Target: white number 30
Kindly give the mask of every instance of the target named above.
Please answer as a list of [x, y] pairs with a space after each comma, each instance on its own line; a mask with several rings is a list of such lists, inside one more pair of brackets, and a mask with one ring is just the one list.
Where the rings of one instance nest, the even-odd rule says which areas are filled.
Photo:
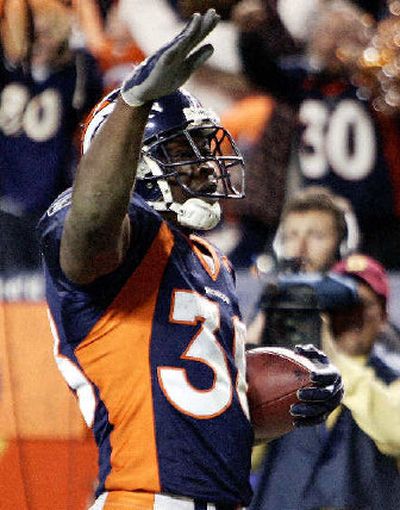
[[200, 324], [200, 328], [183, 353], [181, 359], [203, 363], [210, 367], [214, 374], [213, 384], [207, 389], [200, 389], [193, 386], [188, 379], [185, 368], [166, 366], [158, 367], [158, 380], [164, 394], [170, 403], [181, 412], [190, 416], [200, 419], [208, 419], [222, 414], [231, 404], [234, 388], [238, 393], [241, 404], [248, 417], [248, 412], [246, 394], [244, 344], [244, 325], [238, 320], [234, 320], [235, 342], [235, 361], [239, 372], [234, 386], [232, 381], [225, 352], [215, 336], [220, 324], [219, 309], [218, 304], [196, 293], [189, 291], [175, 291], [172, 300], [170, 319], [173, 323], [192, 325]]
[[309, 150], [303, 150], [299, 155], [302, 171], [305, 177], [312, 179], [321, 179], [331, 170], [343, 179], [350, 181], [358, 181], [367, 177], [373, 170], [376, 158], [376, 137], [373, 123], [366, 111], [357, 100], [346, 99], [340, 101], [331, 112], [323, 101], [315, 100], [305, 100], [300, 109], [299, 117], [304, 127], [302, 142], [303, 148], [308, 146]]

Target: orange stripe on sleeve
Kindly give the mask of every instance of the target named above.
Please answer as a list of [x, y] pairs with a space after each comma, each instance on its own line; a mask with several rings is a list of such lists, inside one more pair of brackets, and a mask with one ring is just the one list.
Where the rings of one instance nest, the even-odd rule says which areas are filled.
[[108, 411], [110, 423], [116, 426], [110, 435], [111, 449], [111, 470], [106, 481], [106, 490], [114, 490], [159, 492], [160, 488], [153, 407], [150, 358], [150, 345], [153, 319], [160, 283], [174, 243], [172, 234], [167, 225], [163, 223], [146, 256], [112, 303], [84, 341], [78, 346], [75, 353], [87, 377], [99, 388], [100, 396]]

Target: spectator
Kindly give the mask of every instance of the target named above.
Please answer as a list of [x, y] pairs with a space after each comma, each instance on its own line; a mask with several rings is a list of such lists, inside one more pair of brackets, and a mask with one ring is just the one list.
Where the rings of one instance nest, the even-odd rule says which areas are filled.
[[397, 467], [397, 461], [400, 456], [400, 355], [389, 354], [383, 346], [376, 344], [378, 335], [386, 320], [386, 304], [388, 296], [388, 282], [384, 268], [376, 261], [363, 255], [353, 254], [333, 267], [332, 274], [346, 275], [357, 281], [361, 305], [346, 311], [338, 311], [326, 318], [322, 346], [342, 372], [345, 385], [345, 394], [341, 408], [329, 417], [326, 423], [307, 429], [297, 430], [269, 444], [262, 468], [261, 478], [251, 506], [255, 510], [278, 508], [282, 510], [315, 510], [324, 508], [346, 510], [357, 508], [361, 510], [397, 510], [400, 505], [400, 477]]
[[246, 158], [246, 199], [224, 205], [225, 218], [237, 228], [239, 240], [229, 253], [229, 258], [236, 269], [249, 268], [254, 262], [256, 257], [270, 246], [276, 231], [284, 203], [288, 183], [287, 168], [290, 155], [291, 137], [290, 124], [294, 127], [292, 111], [281, 102], [275, 100], [270, 96], [254, 91], [243, 99], [237, 102], [221, 116], [229, 131], [236, 134], [238, 143]]
[[[342, 257], [355, 250], [358, 244], [358, 229], [353, 213], [346, 201], [323, 188], [311, 187], [298, 191], [287, 203], [283, 211], [278, 229], [273, 243], [278, 263], [278, 267], [287, 261], [296, 261], [297, 271], [322, 273], [328, 271], [332, 265]], [[250, 325], [248, 332], [248, 342], [258, 344], [261, 340], [266, 318], [264, 312], [260, 310]]]
[[[39, 249], [35, 233], [35, 226], [39, 217], [57, 195], [71, 183], [74, 161], [76, 157], [74, 139], [76, 129], [83, 115], [97, 100], [102, 91], [102, 81], [92, 57], [83, 50], [72, 51], [68, 44], [72, 24], [71, 11], [56, 0], [5, 0], [3, 4], [4, 14], [2, 21], [2, 43], [0, 61], [0, 221], [2, 236], [0, 247], [0, 272], [25, 269], [38, 269], [40, 265]], [[18, 21], [19, 30], [15, 32], [11, 24]]]
[[[72, 191], [65, 192], [51, 207], [40, 223], [47, 281], [47, 297], [59, 343], [56, 358], [70, 387], [76, 391], [87, 423], [93, 427], [99, 451], [99, 485], [93, 510], [103, 508], [188, 508], [193, 509], [210, 508], [232, 510], [249, 503], [251, 491], [248, 480], [253, 433], [246, 412], [243, 329], [231, 266], [218, 250], [192, 232], [212, 229], [220, 219], [219, 198], [241, 198], [244, 162], [227, 132], [216, 123], [215, 115], [204, 108], [191, 94], [178, 88], [212, 53], [212, 46], [201, 42], [219, 21], [214, 9], [203, 15], [195, 14], [186, 27], [127, 77], [122, 86], [103, 100], [90, 119], [84, 138], [85, 154], [80, 163]], [[308, 391], [300, 416], [292, 409], [297, 425], [314, 423], [337, 406], [341, 396], [341, 380], [335, 368], [315, 349], [306, 349], [303, 355], [313, 360], [318, 387]]]
[[127, 24], [121, 15], [118, 1], [108, 2], [107, 9], [101, 10], [97, 0], [87, 0], [83, 2], [74, 0], [73, 5], [79, 23], [79, 27], [84, 38], [85, 45], [97, 60], [102, 71], [105, 91], [110, 91], [120, 85], [124, 77], [134, 64], [143, 60], [144, 54], [132, 37]]
[[[375, 20], [351, 2], [342, 0], [324, 2], [317, 0], [302, 2], [243, 0], [238, 7], [257, 5], [256, 9], [241, 18], [241, 32], [239, 43], [244, 71], [259, 88], [297, 109], [298, 129], [292, 133], [292, 164], [301, 186], [318, 185], [323, 186], [344, 197], [351, 203], [360, 226], [362, 251], [378, 259], [389, 269], [397, 269], [400, 263], [399, 147], [400, 133], [397, 110], [393, 116], [378, 110], [367, 86], [361, 87], [354, 84], [361, 72], [347, 55], [361, 55], [373, 40], [372, 36], [379, 26]], [[377, 15], [377, 2], [369, 2], [370, 11]]]

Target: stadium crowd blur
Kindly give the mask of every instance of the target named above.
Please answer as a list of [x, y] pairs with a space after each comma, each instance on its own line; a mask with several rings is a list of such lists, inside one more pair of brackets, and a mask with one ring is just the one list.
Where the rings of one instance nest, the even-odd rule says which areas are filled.
[[[0, 281], [20, 281], [20, 274], [33, 273], [40, 280], [40, 259], [35, 231], [36, 221], [60, 192], [71, 185], [79, 152], [80, 124], [102, 93], [119, 85], [131, 65], [142, 60], [178, 29], [193, 12], [215, 7], [224, 19], [210, 37], [216, 53], [187, 83], [187, 88], [215, 109], [243, 152], [247, 163], [247, 198], [224, 207], [224, 223], [209, 238], [228, 252], [238, 275], [238, 288], [245, 317], [249, 323], [264, 283], [253, 276], [253, 268], [260, 254], [270, 270], [274, 263], [273, 243], [285, 203], [300, 189], [317, 184], [345, 198], [353, 207], [360, 229], [360, 251], [375, 259], [387, 269], [391, 296], [384, 308], [394, 328], [400, 327], [400, 310], [394, 307], [400, 296], [400, 85], [400, 2], [393, 0], [60, 0], [0, 0], [1, 19], [0, 176]], [[17, 299], [18, 294], [12, 284], [2, 285], [3, 299]], [[331, 342], [327, 348], [336, 356]]]
[[[348, 199], [355, 210], [362, 234], [362, 251], [375, 257], [389, 269], [398, 269], [400, 262], [399, 192], [400, 182], [399, 161], [397, 156], [399, 132], [396, 104], [397, 82], [395, 78], [381, 83], [377, 76], [394, 74], [396, 66], [395, 25], [399, 21], [396, 2], [335, 0], [331, 2], [312, 0], [305, 2], [279, 0], [201, 1], [154, 0], [144, 3], [137, 0], [2, 0], [3, 81], [2, 86], [2, 170], [0, 209], [11, 225], [17, 217], [16, 234], [23, 224], [33, 224], [60, 190], [70, 185], [76, 160], [79, 123], [103, 90], [118, 86], [128, 67], [156, 49], [166, 35], [175, 31], [192, 12], [215, 5], [224, 19], [212, 37], [217, 50], [205, 68], [197, 72], [187, 85], [199, 98], [205, 97], [237, 140], [247, 159], [247, 199], [225, 209], [225, 225], [220, 237], [235, 245], [231, 252], [231, 260], [237, 268], [249, 268], [257, 254], [270, 247], [285, 200], [297, 188], [315, 184], [324, 186]], [[36, 252], [29, 254], [33, 236], [19, 235], [27, 240], [23, 253], [3, 257], [2, 268], [37, 265]], [[71, 86], [55, 99], [45, 90], [53, 88], [61, 69], [70, 76]], [[53, 30], [41, 28], [38, 13], [44, 6], [50, 5], [44, 18]], [[61, 96], [60, 122], [46, 112], [56, 109]], [[39, 119], [40, 125], [31, 127], [30, 119]], [[378, 42], [382, 48], [372, 47], [373, 35]], [[46, 150], [52, 153], [51, 159], [45, 156]], [[381, 49], [381, 57], [372, 55]], [[153, 27], [149, 35], [149, 18]], [[54, 48], [50, 54], [49, 39]]]

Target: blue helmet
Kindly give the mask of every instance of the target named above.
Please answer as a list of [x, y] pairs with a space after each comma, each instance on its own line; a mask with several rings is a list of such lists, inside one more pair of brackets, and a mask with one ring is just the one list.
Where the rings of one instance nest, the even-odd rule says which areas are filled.
[[[212, 199], [244, 197], [244, 163], [240, 152], [230, 134], [221, 126], [215, 113], [203, 107], [195, 97], [182, 88], [171, 94], [160, 98], [153, 103], [145, 129], [135, 190], [139, 194], [155, 209], [161, 211], [173, 210], [173, 200], [169, 184], [172, 179], [181, 186], [190, 197], [207, 197]], [[201, 191], [194, 191], [180, 180], [181, 166], [211, 164], [214, 172], [215, 186]], [[116, 89], [109, 94], [94, 110], [86, 126], [83, 138], [83, 152], [86, 151], [96, 133], [113, 109], [120, 90]], [[179, 158], [171, 154], [171, 144], [179, 140]]]

